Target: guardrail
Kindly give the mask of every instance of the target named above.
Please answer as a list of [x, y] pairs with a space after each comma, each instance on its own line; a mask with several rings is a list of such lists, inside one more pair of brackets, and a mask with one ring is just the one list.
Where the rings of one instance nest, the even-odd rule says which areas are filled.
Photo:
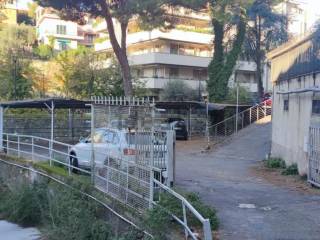
[[[101, 177], [98, 171], [93, 171], [87, 170], [71, 165], [69, 160], [72, 156], [70, 152], [72, 145], [40, 137], [27, 135], [8, 134], [4, 133], [3, 136], [3, 148], [7, 154], [23, 158], [41, 161], [42, 160], [49, 161], [50, 165], [54, 163], [60, 164], [64, 166], [68, 169], [68, 174], [71, 175], [74, 169], [84, 174], [91, 175], [95, 179], [105, 180], [105, 178]], [[157, 203], [154, 201], [155, 191], [154, 189], [167, 192], [181, 202], [181, 209], [183, 213], [183, 220], [169, 211], [168, 212], [176, 221], [179, 224], [184, 228], [186, 238], [190, 237], [195, 240], [199, 239], [198, 238], [197, 234], [193, 231], [188, 223], [187, 210], [196, 218], [201, 222], [203, 231], [204, 240], [212, 240], [212, 234], [209, 220], [203, 218], [201, 214], [182, 196], [156, 179], [154, 175], [153, 168], [150, 168], [150, 184], [146, 183], [151, 188], [150, 193], [152, 197], [146, 198], [142, 196], [142, 200], [151, 201], [146, 205], [151, 206]], [[105, 192], [98, 183], [94, 186], [100, 191]], [[106, 192], [112, 197], [117, 199], [116, 195]], [[127, 185], [127, 189], [131, 194], [132, 192]], [[120, 172], [117, 168], [115, 172]], [[134, 179], [131, 175], [129, 179]], [[140, 197], [138, 195], [134, 193], [136, 197]], [[108, 168], [112, 170], [112, 167]], [[133, 206], [127, 205], [131, 207]]]
[[252, 107], [230, 117], [225, 119], [219, 123], [209, 126], [207, 133], [207, 138], [208, 142], [213, 141], [217, 143], [224, 141], [228, 137], [232, 135], [242, 129], [263, 118], [270, 115], [272, 110], [271, 107], [265, 104], [261, 104]]
[[[199, 238], [198, 234], [191, 229], [188, 224], [187, 213], [187, 209], [202, 225], [202, 231], [203, 239], [206, 240], [212, 240], [212, 233], [211, 229], [210, 220], [203, 217], [185, 198], [173, 190], [155, 179], [154, 180], [154, 185], [159, 188], [161, 192], [166, 192], [176, 198], [176, 200], [180, 201], [182, 209], [182, 218], [184, 219], [181, 219], [177, 216], [175, 214], [171, 213], [171, 215], [178, 223], [184, 227], [185, 231], [185, 239], [189, 239], [187, 238], [190, 237], [195, 240], [198, 240]], [[157, 201], [154, 201], [153, 204], [158, 205]]]

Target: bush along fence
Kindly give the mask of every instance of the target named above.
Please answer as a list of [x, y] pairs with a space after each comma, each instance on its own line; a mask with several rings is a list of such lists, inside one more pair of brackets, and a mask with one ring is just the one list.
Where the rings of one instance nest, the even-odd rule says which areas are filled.
[[62, 180], [61, 176], [53, 176], [46, 173], [42, 170], [31, 166], [25, 162], [20, 161], [14, 161], [10, 160], [0, 160], [0, 216], [24, 226], [34, 226], [39, 228], [44, 238], [49, 240], [62, 239], [102, 239], [128, 240], [149, 239], [153, 238], [152, 235], [139, 229], [135, 224], [115, 211], [111, 208], [93, 192], [89, 185], [70, 180], [66, 182]]

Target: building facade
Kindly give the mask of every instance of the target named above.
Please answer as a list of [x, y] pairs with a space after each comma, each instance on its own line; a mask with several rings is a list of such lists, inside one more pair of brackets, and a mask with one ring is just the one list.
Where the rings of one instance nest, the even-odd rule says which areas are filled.
[[18, 13], [17, 2], [16, 0], [10, 0], [5, 4], [4, 8], [0, 10], [0, 22], [4, 23], [5, 24], [16, 24], [17, 22], [17, 17]]
[[86, 25], [80, 26], [75, 22], [62, 20], [56, 13], [55, 11], [49, 8], [38, 7], [36, 10], [36, 22], [37, 38], [40, 43], [49, 45], [53, 44], [53, 48], [59, 51], [69, 49], [76, 49], [78, 46], [83, 45], [89, 47], [93, 46], [96, 35], [90, 22]]
[[[213, 46], [213, 35], [210, 17], [207, 11], [197, 12], [183, 8], [169, 8], [167, 11], [175, 20], [176, 25], [174, 29], [168, 30], [155, 29], [148, 31], [140, 29], [136, 21], [131, 19], [128, 27], [127, 38], [127, 53], [134, 77], [145, 84], [146, 88], [151, 89], [156, 96], [170, 80], [181, 80], [200, 92], [205, 90], [206, 84], [208, 77], [208, 66], [212, 58]], [[256, 65], [249, 62], [242, 61], [237, 64], [237, 68], [238, 74], [236, 74], [237, 79], [240, 79], [240, 83], [251, 91], [256, 91], [254, 80], [252, 78], [256, 69]], [[96, 29], [99, 33], [102, 40], [94, 45], [97, 52], [112, 52], [112, 47], [108, 37], [107, 27], [105, 22], [101, 22]], [[114, 22], [118, 40], [120, 37], [120, 27], [118, 23]], [[230, 81], [230, 86], [233, 86], [232, 82], [235, 76]]]
[[319, 126], [320, 122], [320, 45], [318, 34], [310, 34], [306, 36], [299, 37], [267, 54], [271, 64], [271, 78], [273, 85], [273, 104], [272, 127], [272, 145], [271, 156], [283, 158], [287, 165], [297, 164], [301, 175], [308, 173], [308, 166], [309, 130], [310, 126], [317, 125]]

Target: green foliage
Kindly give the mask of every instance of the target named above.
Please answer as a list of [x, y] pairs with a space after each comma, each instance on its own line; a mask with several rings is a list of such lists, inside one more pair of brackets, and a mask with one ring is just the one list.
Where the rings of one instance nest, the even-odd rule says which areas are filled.
[[145, 218], [145, 225], [157, 239], [166, 239], [166, 234], [168, 231], [170, 224], [170, 220], [171, 220], [169, 215], [162, 207], [157, 205], [158, 206], [155, 206], [151, 209], [146, 211]]
[[111, 60], [109, 67], [102, 66], [106, 60], [98, 55], [91, 49], [80, 47], [81, 48], [67, 50], [60, 53], [56, 56], [55, 61], [59, 68], [55, 76], [60, 88], [57, 89], [64, 95], [70, 97], [83, 98], [87, 98], [93, 95], [111, 95], [118, 96], [123, 95], [123, 83], [120, 68], [115, 60]]
[[282, 171], [282, 175], [299, 175], [298, 167], [297, 164], [293, 164], [287, 167], [286, 168], [286, 169]]
[[40, 44], [39, 46], [34, 49], [34, 53], [40, 57], [43, 58], [47, 59], [52, 57], [53, 55], [53, 49], [50, 45], [44, 44]]
[[[170, 194], [166, 193], [161, 193], [159, 197], [160, 201], [159, 201], [157, 206], [147, 212], [146, 217], [146, 224], [151, 231], [153, 233], [161, 239], [165, 239], [163, 233], [166, 233], [170, 227], [171, 221], [172, 223], [169, 213], [171, 213], [178, 217], [178, 218], [183, 219], [183, 214], [181, 201], [176, 198]], [[194, 193], [183, 192], [179, 191], [190, 203], [204, 218], [209, 218], [212, 230], [217, 230], [219, 226], [219, 222], [216, 213], [215, 209], [203, 203], [200, 198], [198, 194]], [[191, 212], [187, 211], [188, 225], [194, 227], [201, 227], [201, 223]], [[163, 210], [166, 209], [167, 211]]]
[[258, 94], [261, 99], [263, 94], [262, 73], [262, 64], [265, 60], [265, 54], [269, 51], [283, 43], [287, 41], [288, 37], [287, 28], [287, 23], [288, 21], [287, 16], [278, 13], [274, 11], [274, 7], [283, 0], [255, 0], [251, 6], [247, 9], [248, 15], [248, 20], [251, 24], [248, 24], [248, 28], [246, 38], [244, 46], [244, 52], [247, 58], [254, 60], [257, 65], [256, 78], [258, 85]]
[[0, 212], [4, 217], [13, 222], [20, 224], [24, 226], [35, 226], [41, 223], [41, 216], [43, 209], [47, 207], [47, 203], [44, 199], [44, 194], [45, 188], [41, 185], [36, 184], [31, 186], [27, 184], [20, 186], [15, 186], [10, 190], [7, 188], [3, 195], [0, 206]]
[[279, 158], [270, 158], [266, 160], [265, 159], [264, 163], [266, 167], [271, 168], [279, 168], [283, 169], [287, 167], [286, 166], [285, 161]]
[[[239, 103], [244, 104], [252, 103], [252, 98], [250, 94], [246, 88], [244, 87], [239, 86]], [[229, 88], [226, 100], [226, 102], [233, 103], [233, 104], [237, 102], [237, 87], [233, 87], [235, 88]]]
[[[221, 102], [226, 99], [228, 92], [228, 84], [230, 77], [232, 74], [236, 63], [242, 50], [242, 46], [245, 38], [246, 30], [245, 13], [242, 7], [244, 3], [234, 0], [225, 1], [225, 0], [218, 2], [211, 6], [213, 21], [212, 19], [214, 34], [214, 56], [208, 67], [209, 79], [207, 84], [210, 100], [216, 102]], [[229, 43], [225, 44], [225, 38], [229, 32], [227, 30], [229, 25], [234, 26], [237, 30], [236, 34], [233, 39], [229, 39]]]
[[188, 101], [192, 100], [194, 101], [199, 100], [199, 96], [198, 92], [190, 87], [182, 80], [172, 80], [167, 83], [164, 87], [162, 92], [160, 96], [160, 99], [166, 101]]
[[23, 25], [7, 25], [0, 29], [0, 82], [2, 87], [0, 89], [0, 99], [15, 99], [13, 98], [22, 99], [31, 96], [32, 92], [32, 80], [29, 76], [33, 69], [30, 66], [30, 62], [27, 57], [28, 52], [32, 45], [35, 41], [35, 33], [33, 28], [22, 24]]

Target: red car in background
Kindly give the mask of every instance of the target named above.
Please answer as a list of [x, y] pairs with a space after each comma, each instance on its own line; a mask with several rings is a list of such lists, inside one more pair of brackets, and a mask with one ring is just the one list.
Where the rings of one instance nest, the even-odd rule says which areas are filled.
[[272, 97], [270, 93], [265, 93], [263, 97], [263, 101], [260, 103], [266, 105], [266, 106], [270, 106], [271, 108], [272, 104]]

